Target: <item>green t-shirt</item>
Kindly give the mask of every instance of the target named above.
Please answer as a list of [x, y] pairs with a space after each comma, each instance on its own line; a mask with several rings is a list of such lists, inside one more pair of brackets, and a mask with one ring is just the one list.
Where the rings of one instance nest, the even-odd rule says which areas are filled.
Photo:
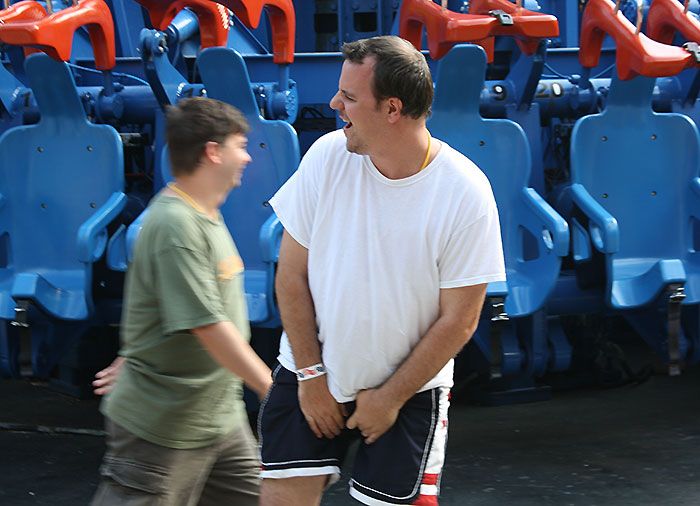
[[231, 321], [246, 339], [251, 338], [243, 287], [243, 264], [222, 217], [212, 220], [180, 199], [160, 194], [154, 198], [135, 247], [126, 278], [121, 331], [121, 354], [128, 359], [113, 389], [102, 402], [101, 410], [104, 415], [142, 439], [171, 448], [195, 448], [212, 444], [230, 432], [245, 420], [241, 380], [218, 364], [189, 330], [221, 321]]

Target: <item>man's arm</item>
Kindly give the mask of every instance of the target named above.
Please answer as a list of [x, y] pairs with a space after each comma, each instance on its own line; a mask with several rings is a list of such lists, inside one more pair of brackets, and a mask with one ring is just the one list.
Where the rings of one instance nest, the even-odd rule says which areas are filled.
[[[243, 379], [247, 386], [257, 393], [261, 399], [265, 397], [272, 383], [270, 370], [240, 334], [234, 324], [228, 321], [225, 321], [190, 330], [219, 364]], [[96, 379], [92, 384], [96, 387], [94, 391], [95, 395], [103, 395], [109, 392], [114, 386], [120, 374], [126, 358], [118, 356], [108, 367], [96, 373]]]
[[246, 341], [232, 322], [228, 321], [221, 321], [213, 324], [191, 329], [192, 333], [198, 338], [203, 346], [218, 363], [241, 378], [247, 386], [257, 393], [261, 399], [266, 396], [272, 383], [270, 369]]
[[[297, 368], [308, 367], [322, 362], [321, 350], [317, 335], [314, 306], [308, 283], [308, 250], [298, 243], [285, 231], [281, 242], [276, 282], [276, 293], [283, 325], [291, 346]], [[299, 383], [298, 393], [300, 405], [308, 424], [317, 437], [332, 438], [340, 433], [344, 425], [344, 407], [337, 403], [329, 392], [326, 376], [320, 376]]]
[[351, 429], [359, 428], [367, 444], [373, 443], [394, 424], [401, 408], [419, 389], [435, 376], [450, 359], [454, 357], [471, 338], [477, 327], [486, 291], [486, 284], [446, 289], [440, 289], [440, 315], [404, 362], [384, 384], [377, 388], [358, 392], [356, 410], [348, 420], [347, 427]]

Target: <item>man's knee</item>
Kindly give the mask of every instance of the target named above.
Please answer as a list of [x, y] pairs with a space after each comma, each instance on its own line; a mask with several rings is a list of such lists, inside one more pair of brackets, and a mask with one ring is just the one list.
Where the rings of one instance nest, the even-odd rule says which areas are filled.
[[330, 477], [326, 475], [320, 476], [308, 476], [278, 479], [263, 479], [260, 492], [260, 506], [319, 506], [323, 491]]

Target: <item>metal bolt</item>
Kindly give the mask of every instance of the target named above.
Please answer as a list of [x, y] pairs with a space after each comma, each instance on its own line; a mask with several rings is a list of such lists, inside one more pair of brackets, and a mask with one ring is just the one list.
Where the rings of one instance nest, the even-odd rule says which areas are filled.
[[480, 146], [484, 146], [485, 144], [485, 142], [484, 141], [480, 141], [479, 144]]
[[651, 137], [652, 140], [656, 140], [657, 139], [657, 135], [655, 134], [654, 133]]
[[560, 97], [564, 94], [564, 90], [560, 84], [555, 82], [551, 86], [552, 92], [555, 98], [556, 97]]
[[683, 287], [678, 287], [671, 294], [669, 297], [672, 302], [674, 302], [678, 303], [682, 301], [686, 298]]
[[38, 152], [42, 152], [44, 151], [43, 147], [39, 147], [37, 148]]
[[607, 136], [603, 136], [602, 139], [603, 142], [607, 141]]
[[92, 150], [93, 152], [93, 147], [91, 146], [87, 146], [87, 150], [91, 152]]
[[90, 203], [90, 207], [93, 208], [97, 207], [96, 206], [96, 204], [94, 203]]
[[260, 148], [265, 149], [266, 146], [265, 143], [260, 143]]
[[606, 193], [604, 193], [603, 196], [603, 198], [608, 198], [608, 194]]
[[657, 192], [656, 191], [652, 191], [651, 194], [652, 196], [656, 196], [657, 194]]

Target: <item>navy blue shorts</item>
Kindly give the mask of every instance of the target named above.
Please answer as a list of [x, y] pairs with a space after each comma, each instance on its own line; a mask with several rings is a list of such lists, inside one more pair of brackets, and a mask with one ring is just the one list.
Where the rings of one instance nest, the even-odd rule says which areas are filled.
[[[296, 375], [278, 364], [273, 374], [274, 384], [260, 409], [258, 426], [261, 442], [262, 479], [307, 476], [330, 475], [330, 484], [338, 479], [342, 463], [352, 442], [359, 439], [360, 443], [355, 460], [350, 483], [350, 495], [364, 504], [373, 505], [412, 504], [426, 506], [436, 506], [447, 438], [447, 413], [449, 405], [449, 388], [437, 388], [418, 393], [403, 406], [394, 425], [372, 445], [365, 445], [358, 430], [346, 430], [333, 439], [317, 438], [309, 427], [299, 406]], [[347, 403], [349, 414], [354, 408], [354, 403]]]

